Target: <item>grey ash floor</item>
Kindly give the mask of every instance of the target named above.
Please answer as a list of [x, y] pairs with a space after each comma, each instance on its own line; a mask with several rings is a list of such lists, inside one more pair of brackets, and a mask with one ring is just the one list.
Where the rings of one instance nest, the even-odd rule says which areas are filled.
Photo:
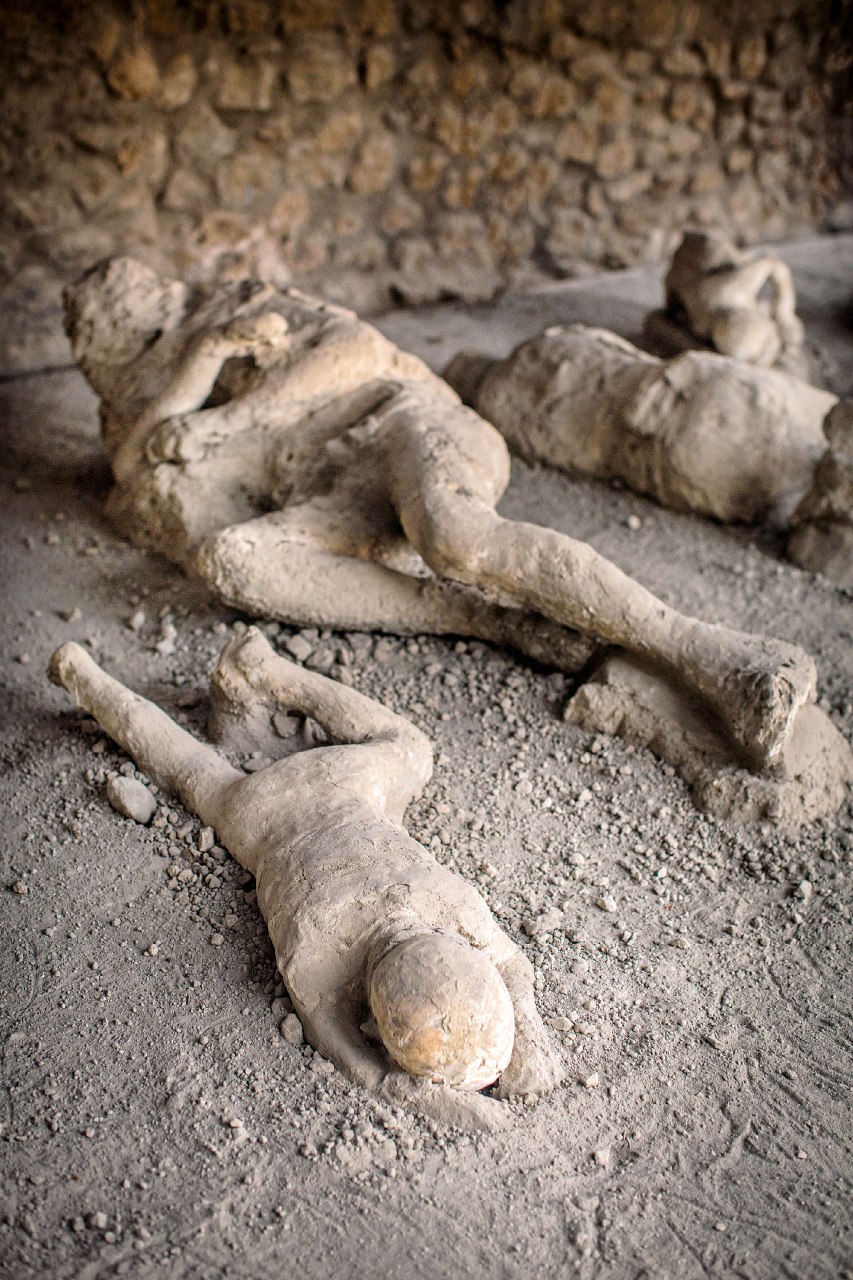
[[[404, 1280], [564, 1278], [805, 1280], [853, 1274], [851, 1187], [850, 871], [853, 841], [851, 808], [794, 836], [767, 827], [742, 831], [697, 815], [680, 780], [645, 752], [565, 726], [559, 716], [567, 682], [507, 655], [462, 642], [307, 633], [313, 665], [348, 664], [357, 686], [411, 715], [433, 737], [439, 762], [432, 784], [410, 812], [411, 831], [477, 885], [536, 964], [539, 998], [566, 1064], [566, 1083], [552, 1096], [517, 1112], [512, 1132], [494, 1138], [443, 1131], [369, 1100], [308, 1050], [289, 1046], [277, 1030], [285, 1011], [250, 881], [217, 850], [198, 854], [198, 825], [165, 797], [150, 829], [122, 819], [105, 803], [105, 777], [127, 763], [43, 676], [51, 649], [69, 636], [83, 640], [110, 670], [201, 728], [206, 675], [235, 618], [168, 566], [119, 542], [101, 517], [107, 478], [97, 439], [95, 404], [75, 371], [57, 371], [0, 384], [5, 460], [2, 477], [3, 574], [0, 753], [2, 1070], [0, 1101], [0, 1276], [89, 1280], [102, 1277], [399, 1277]], [[630, 494], [516, 464], [503, 511], [580, 534], [683, 610], [798, 640], [818, 658], [823, 705], [852, 736], [851, 596], [784, 563], [775, 539], [672, 514]], [[386, 317], [383, 328], [439, 365], [462, 345], [502, 351], [548, 322], [585, 319], [633, 334], [660, 286], [646, 270], [550, 288], [487, 308], [444, 307]], [[788, 245], [809, 332], [829, 355], [837, 389], [853, 385], [853, 354], [844, 316], [853, 272], [853, 239]]]

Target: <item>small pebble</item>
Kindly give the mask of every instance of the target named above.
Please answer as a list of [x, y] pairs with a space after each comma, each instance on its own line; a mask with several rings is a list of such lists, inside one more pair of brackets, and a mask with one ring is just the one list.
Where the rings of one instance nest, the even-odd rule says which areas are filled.
[[299, 728], [300, 720], [298, 716], [289, 713], [285, 711], [277, 711], [273, 717], [273, 726], [278, 736], [284, 739], [294, 736]]
[[209, 938], [209, 945], [216, 947], [222, 946], [224, 941], [224, 936], [220, 933], [217, 932], [212, 934]]
[[108, 801], [117, 812], [142, 824], [147, 824], [155, 814], [157, 807], [157, 802], [149, 789], [137, 779], [124, 776], [119, 776], [108, 780], [106, 791]]
[[612, 895], [606, 894], [598, 898], [595, 905], [604, 912], [609, 913], [615, 913], [618, 909], [618, 905], [615, 898]]
[[301, 1046], [304, 1040], [303, 1030], [301, 1022], [296, 1013], [289, 1013], [283, 1020], [280, 1025], [280, 1033], [287, 1043], [295, 1047]]
[[598, 1087], [600, 1080], [600, 1076], [598, 1072], [592, 1072], [588, 1074], [579, 1074], [578, 1081], [584, 1088], [591, 1089]]
[[284, 647], [289, 654], [298, 662], [304, 662], [310, 657], [313, 652], [313, 647], [302, 635], [298, 634], [287, 639], [284, 643]]

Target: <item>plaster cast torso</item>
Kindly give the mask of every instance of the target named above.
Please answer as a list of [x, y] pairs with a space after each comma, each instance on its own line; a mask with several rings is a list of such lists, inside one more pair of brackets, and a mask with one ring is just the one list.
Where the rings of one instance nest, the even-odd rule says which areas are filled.
[[837, 398], [776, 370], [758, 369], [712, 353], [694, 351], [664, 362], [606, 331], [575, 325], [550, 328], [487, 372], [475, 399], [479, 410], [498, 426], [515, 450], [551, 465], [606, 479], [615, 478], [673, 508], [701, 512], [725, 521], [785, 523], [809, 486], [825, 444], [821, 423]]
[[[404, 387], [424, 385], [441, 399], [458, 404], [457, 396], [416, 357], [403, 352], [349, 311], [299, 293], [248, 283], [217, 294], [185, 312], [176, 328], [155, 337], [148, 349], [106, 379], [99, 370], [104, 438], [122, 492], [114, 496], [111, 506], [123, 525], [134, 519], [150, 531], [149, 541], [173, 557], [188, 559], [205, 536], [271, 509], [304, 502], [327, 491], [375, 433], [369, 419]], [[254, 354], [226, 359], [202, 408], [157, 419], [151, 407], [203, 340], [231, 326], [272, 316], [282, 317], [288, 334], [281, 347], [259, 362]]]
[[[354, 980], [363, 970], [366, 952], [378, 929], [414, 911], [425, 926], [442, 929], [451, 921], [468, 938], [488, 936], [500, 959], [509, 959], [513, 953], [475, 889], [436, 863], [434, 858], [385, 812], [384, 751], [373, 746], [359, 766], [357, 747], [323, 747], [279, 762], [241, 781], [224, 804], [219, 834], [234, 854], [256, 877], [258, 905], [267, 922], [277, 956], [291, 991], [310, 1004], [312, 973], [335, 971], [339, 985]], [[305, 796], [310, 794], [313, 818], [306, 816]], [[391, 768], [398, 747], [387, 748]]]

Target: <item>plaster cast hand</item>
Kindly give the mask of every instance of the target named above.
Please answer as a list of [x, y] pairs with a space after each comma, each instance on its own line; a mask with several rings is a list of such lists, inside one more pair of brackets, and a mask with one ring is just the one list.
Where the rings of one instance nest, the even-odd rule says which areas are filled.
[[224, 358], [252, 356], [260, 367], [264, 367], [277, 358], [290, 343], [289, 327], [285, 318], [277, 312], [273, 311], [255, 316], [238, 318], [207, 335], [204, 340], [204, 349], [210, 354], [221, 354]]

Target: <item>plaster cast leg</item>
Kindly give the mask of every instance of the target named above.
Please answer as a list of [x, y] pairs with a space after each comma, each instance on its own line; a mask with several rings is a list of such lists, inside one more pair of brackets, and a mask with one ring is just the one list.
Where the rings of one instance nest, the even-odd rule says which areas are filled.
[[[232, 526], [206, 540], [197, 556], [198, 573], [225, 602], [252, 614], [279, 619], [293, 625], [410, 634], [471, 636], [497, 645], [511, 647], [536, 661], [572, 674], [582, 669], [595, 649], [595, 642], [531, 610], [498, 605], [476, 590], [429, 574], [420, 578], [391, 568], [387, 565], [336, 550], [331, 530], [327, 541], [319, 528], [310, 542], [296, 532], [294, 513], [285, 510]], [[305, 516], [297, 513], [301, 525]]]
[[261, 702], [273, 710], [281, 708], [309, 716], [322, 726], [333, 742], [348, 744], [353, 773], [369, 766], [376, 776], [371, 788], [374, 800], [379, 796], [395, 821], [400, 821], [406, 807], [423, 789], [432, 772], [432, 751], [428, 738], [409, 721], [361, 693], [277, 655], [259, 632], [252, 628], [244, 635], [231, 640], [222, 652], [211, 682], [214, 704], [225, 701], [233, 708], [252, 708]]
[[765, 767], [780, 757], [797, 708], [814, 695], [815, 671], [811, 658], [795, 646], [730, 630], [680, 615], [587, 545], [552, 530], [499, 517], [483, 488], [474, 445], [466, 452], [475, 432], [482, 439], [482, 421], [465, 409], [455, 410], [452, 438], [443, 422], [441, 449], [435, 448], [435, 437], [423, 426], [435, 409], [415, 393], [407, 393], [386, 416], [394, 422], [386, 437], [390, 456], [386, 460], [392, 497], [407, 537], [436, 573], [475, 586], [486, 593], [510, 598], [564, 626], [580, 630], [666, 666], [709, 702], [752, 767]]

